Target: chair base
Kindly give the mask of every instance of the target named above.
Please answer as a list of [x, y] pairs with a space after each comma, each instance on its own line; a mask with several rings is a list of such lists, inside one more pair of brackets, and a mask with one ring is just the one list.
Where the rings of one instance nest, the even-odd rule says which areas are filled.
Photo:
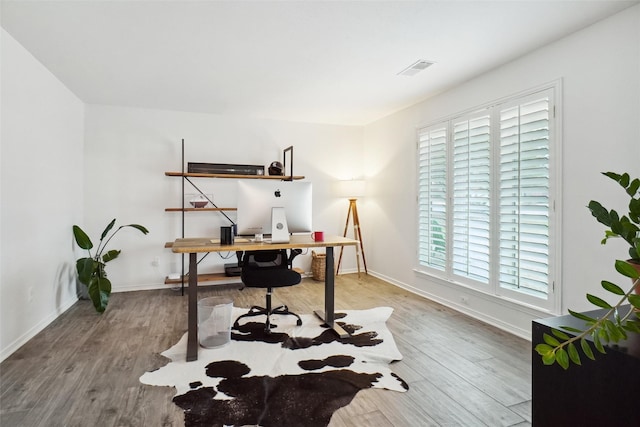
[[277, 327], [277, 325], [271, 323], [270, 316], [274, 314], [283, 315], [291, 315], [297, 317], [297, 326], [302, 326], [302, 321], [299, 315], [290, 311], [286, 305], [282, 305], [275, 308], [271, 308], [271, 301], [272, 289], [269, 287], [266, 297], [266, 307], [252, 306], [248, 312], [238, 317], [233, 324], [233, 329], [239, 329], [239, 320], [243, 318], [264, 315], [266, 316], [265, 327], [265, 332], [270, 333], [272, 328]]

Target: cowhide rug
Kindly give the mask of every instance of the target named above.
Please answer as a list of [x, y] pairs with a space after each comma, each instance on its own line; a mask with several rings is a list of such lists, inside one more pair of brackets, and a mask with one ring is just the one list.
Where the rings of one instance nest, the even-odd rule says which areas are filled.
[[[162, 354], [172, 361], [156, 371], [146, 373], [139, 379], [144, 384], [176, 387], [177, 393], [173, 400], [185, 413], [185, 426], [241, 426], [245, 425], [306, 427], [327, 426], [333, 413], [338, 409], [349, 404], [358, 391], [371, 387], [388, 389], [402, 392], [408, 390], [407, 384], [389, 370], [388, 364], [402, 358], [385, 323], [393, 311], [389, 306], [360, 311], [352, 310], [336, 313], [337, 322], [353, 335], [342, 340], [314, 315], [302, 315], [303, 326], [296, 326], [294, 316], [272, 316], [272, 322], [278, 325], [269, 336], [264, 333], [263, 316], [250, 318], [236, 330], [232, 330], [231, 342], [221, 347], [210, 349], [200, 348], [197, 361], [185, 362], [187, 335]], [[233, 320], [248, 310], [233, 307]]]

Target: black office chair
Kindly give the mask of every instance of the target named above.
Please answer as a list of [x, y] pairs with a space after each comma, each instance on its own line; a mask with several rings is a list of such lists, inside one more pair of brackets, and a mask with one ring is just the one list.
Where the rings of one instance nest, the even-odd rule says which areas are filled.
[[247, 287], [267, 289], [266, 300], [266, 307], [254, 306], [247, 313], [240, 316], [235, 320], [233, 328], [238, 329], [240, 319], [253, 316], [266, 315], [265, 332], [269, 333], [272, 327], [278, 326], [271, 324], [270, 318], [271, 314], [291, 315], [296, 317], [298, 327], [302, 324], [301, 318], [296, 314], [289, 311], [287, 306], [283, 305], [273, 308], [271, 299], [273, 288], [291, 286], [301, 283], [301, 275], [291, 268], [293, 259], [302, 252], [299, 248], [291, 250], [291, 255], [287, 257], [287, 250], [281, 250], [251, 251], [237, 254], [239, 263], [242, 269], [241, 276], [243, 284]]

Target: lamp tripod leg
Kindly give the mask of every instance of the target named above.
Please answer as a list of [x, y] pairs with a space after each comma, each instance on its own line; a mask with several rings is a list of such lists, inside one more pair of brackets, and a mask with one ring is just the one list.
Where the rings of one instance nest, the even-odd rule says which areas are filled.
[[[358, 246], [357, 245], [355, 246], [356, 252], [356, 259], [358, 275], [358, 279], [360, 279], [360, 251]], [[357, 235], [358, 226], [354, 224], [354, 236], [358, 236]]]
[[[349, 223], [349, 220], [351, 216], [352, 207], [351, 203], [350, 203], [343, 233], [343, 237], [346, 237]], [[340, 273], [339, 272], [342, 258], [344, 246], [341, 246], [340, 251], [340, 253], [336, 270], [336, 274]]]
[[[356, 205], [354, 200], [353, 208], [354, 212], [353, 211], [354, 221], [354, 236], [359, 242], [359, 247], [365, 271], [365, 274], [368, 274], [364, 249], [360, 225], [359, 218]], [[359, 264], [359, 258], [358, 261], [358, 272], [360, 271]]]

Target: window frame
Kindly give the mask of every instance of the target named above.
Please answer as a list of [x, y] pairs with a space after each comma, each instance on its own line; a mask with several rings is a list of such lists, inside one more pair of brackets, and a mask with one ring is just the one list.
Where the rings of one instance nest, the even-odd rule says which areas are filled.
[[[414, 271], [438, 282], [472, 289], [494, 298], [548, 313], [559, 314], [561, 293], [560, 283], [561, 273], [561, 195], [562, 181], [561, 176], [562, 154], [561, 79], [469, 109], [465, 111], [442, 118], [416, 128], [416, 222], [417, 233], [415, 266]], [[528, 100], [538, 98], [543, 94], [549, 96], [550, 111], [549, 122], [549, 169], [548, 276], [548, 290], [546, 299], [523, 292], [502, 287], [499, 280], [499, 231], [500, 219], [499, 212], [500, 112], [510, 106], [523, 104]], [[489, 280], [486, 284], [454, 274], [452, 269], [453, 245], [453, 124], [463, 120], [468, 120], [488, 112], [490, 119], [490, 207]], [[420, 153], [421, 135], [426, 131], [446, 127], [446, 174], [447, 178], [446, 191], [446, 258], [445, 267], [443, 271], [421, 264], [421, 237], [420, 202], [421, 176]]]

